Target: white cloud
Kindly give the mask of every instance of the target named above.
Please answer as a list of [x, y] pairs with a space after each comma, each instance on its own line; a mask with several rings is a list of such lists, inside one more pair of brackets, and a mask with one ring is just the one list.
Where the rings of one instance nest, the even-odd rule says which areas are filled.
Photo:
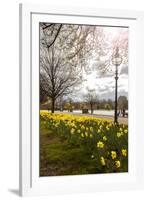
[[[87, 91], [87, 87], [90, 89], [95, 89], [95, 90], [97, 94], [100, 99], [110, 99], [114, 100], [115, 90], [115, 81], [114, 76], [104, 77], [98, 78], [96, 74], [96, 71], [93, 71], [91, 74], [87, 75], [85, 73], [84, 78], [85, 80], [80, 87], [79, 91], [74, 94], [73, 98], [77, 101], [82, 101], [84, 95]], [[123, 95], [128, 96], [128, 75], [126, 74], [121, 74], [119, 75], [118, 84], [118, 96]]]

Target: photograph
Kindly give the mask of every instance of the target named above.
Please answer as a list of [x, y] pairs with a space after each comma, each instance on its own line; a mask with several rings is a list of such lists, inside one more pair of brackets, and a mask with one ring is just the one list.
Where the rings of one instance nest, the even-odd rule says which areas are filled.
[[39, 22], [39, 58], [39, 92], [39, 135], [39, 177], [50, 176], [82, 175], [95, 174], [118, 173], [128, 173], [129, 154], [128, 149], [129, 144], [128, 140], [129, 94], [128, 86], [129, 78], [129, 26], [120, 26], [81, 24]]

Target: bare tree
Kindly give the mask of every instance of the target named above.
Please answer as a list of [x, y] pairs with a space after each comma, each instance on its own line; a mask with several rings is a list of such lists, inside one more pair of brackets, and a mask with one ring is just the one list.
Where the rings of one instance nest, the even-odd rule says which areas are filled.
[[42, 44], [46, 45], [47, 48], [50, 48], [55, 42], [59, 34], [62, 27], [62, 24], [56, 24], [44, 23], [40, 23], [40, 27], [41, 26], [43, 31], [49, 38], [49, 40], [46, 39], [48, 38], [42, 38]]
[[[40, 26], [40, 72], [42, 81], [41, 86], [41, 90], [46, 92], [47, 96], [51, 99], [52, 103], [52, 107], [51, 111], [53, 114], [55, 107], [55, 102], [58, 97], [66, 95], [72, 92], [72, 88], [81, 82], [82, 78], [82, 69], [88, 61], [88, 57], [84, 59], [85, 55], [90, 56], [90, 46], [88, 45], [86, 46], [87, 42], [87, 38], [95, 29], [88, 26], [69, 25], [55, 24], [46, 24], [42, 23]], [[43, 82], [43, 87], [42, 85]]]
[[93, 109], [94, 103], [95, 105], [98, 101], [98, 97], [94, 89], [88, 89], [87, 87], [87, 93], [84, 97], [87, 103], [89, 103], [91, 111], [91, 114], [93, 114]]
[[44, 90], [48, 96], [49, 97], [51, 98], [52, 104], [52, 114], [54, 111], [55, 101], [58, 97], [63, 96], [70, 93], [72, 87], [80, 82], [80, 81], [77, 70], [74, 70], [74, 68], [67, 64], [65, 66], [60, 60], [60, 58], [55, 56], [55, 51], [54, 47], [51, 47], [50, 58], [50, 60], [45, 58], [46, 61], [42, 60], [41, 62], [42, 70], [42, 75], [44, 78], [44, 82], [43, 80], [44, 86]]
[[[113, 71], [112, 61], [112, 56], [114, 53], [116, 48], [120, 49], [119, 50], [119, 52], [122, 58], [122, 64], [128, 65], [128, 29], [126, 28], [120, 28], [116, 27], [116, 34], [111, 34], [110, 30], [108, 35], [107, 31], [106, 31], [104, 27], [101, 32], [101, 37], [98, 33], [94, 43], [95, 45], [95, 51], [94, 51], [96, 56], [94, 64], [93, 63], [94, 69], [97, 69], [98, 74], [101, 73], [102, 75], [109, 74], [107, 73], [111, 74], [115, 73]], [[97, 29], [99, 29], [98, 26]]]
[[40, 76], [40, 101], [41, 103], [45, 101], [46, 99], [47, 101], [47, 91], [46, 78], [44, 75], [44, 74], [41, 73]]

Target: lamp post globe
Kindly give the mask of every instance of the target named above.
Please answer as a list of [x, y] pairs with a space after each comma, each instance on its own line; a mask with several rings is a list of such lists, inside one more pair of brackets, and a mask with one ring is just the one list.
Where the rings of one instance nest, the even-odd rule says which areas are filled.
[[117, 106], [117, 94], [118, 84], [117, 86], [118, 78], [118, 66], [121, 65], [122, 61], [122, 58], [119, 53], [119, 49], [118, 46], [115, 50], [115, 51], [112, 57], [112, 63], [115, 67], [115, 107], [114, 118], [114, 122], [117, 123], [118, 123], [118, 119]]

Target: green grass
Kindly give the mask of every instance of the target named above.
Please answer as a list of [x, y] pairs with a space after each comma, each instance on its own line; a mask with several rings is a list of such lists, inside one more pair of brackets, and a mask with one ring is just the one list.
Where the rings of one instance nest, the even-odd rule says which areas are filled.
[[95, 159], [91, 159], [91, 154], [90, 154], [84, 150], [81, 146], [75, 146], [71, 144], [69, 144], [67, 140], [64, 140], [58, 136], [54, 133], [44, 128], [41, 128], [40, 134], [40, 176], [68, 175], [89, 174], [100, 173], [100, 170]]

